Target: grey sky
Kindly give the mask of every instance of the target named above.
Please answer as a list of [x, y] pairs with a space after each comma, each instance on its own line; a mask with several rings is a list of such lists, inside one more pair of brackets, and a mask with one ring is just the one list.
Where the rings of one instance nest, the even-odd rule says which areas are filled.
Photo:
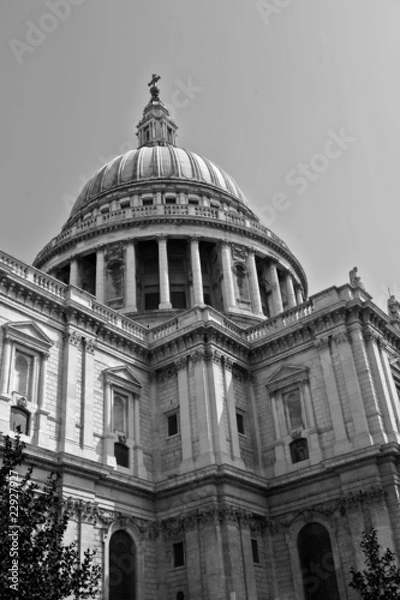
[[[7, 0], [0, 5], [2, 130], [0, 139], [1, 249], [28, 262], [59, 230], [68, 217], [68, 198], [77, 194], [83, 182], [109, 158], [137, 145], [134, 130], [148, 97], [147, 83], [152, 72], [161, 73], [161, 98], [170, 105], [179, 128], [178, 143], [215, 161], [235, 178], [262, 219], [286, 241], [304, 266], [312, 294], [330, 285], [346, 283], [349, 270], [356, 265], [365, 284], [379, 306], [384, 304], [387, 285], [400, 296], [398, 224], [400, 89], [398, 80], [400, 3], [396, 0], [268, 0], [258, 3], [252, 0], [73, 0], [59, 0], [72, 14], [46, 19], [58, 0]], [[26, 43], [32, 25], [53, 30], [26, 49], [15, 41]], [[308, 171], [307, 190], [299, 181], [299, 164], [310, 162], [321, 172]], [[283, 198], [273, 224], [270, 220], [273, 195]], [[349, 141], [341, 146], [328, 143], [341, 132]], [[188, 94], [181, 90], [190, 80], [194, 91]]]

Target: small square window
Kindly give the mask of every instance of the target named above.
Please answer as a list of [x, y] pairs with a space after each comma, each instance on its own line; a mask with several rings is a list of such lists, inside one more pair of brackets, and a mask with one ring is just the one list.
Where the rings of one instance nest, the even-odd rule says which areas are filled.
[[174, 568], [184, 566], [185, 562], [184, 550], [184, 546], [183, 542], [173, 543], [173, 564]]
[[244, 416], [242, 413], [238, 412], [236, 412], [237, 429], [239, 434], [245, 434], [244, 420]]
[[255, 539], [251, 539], [251, 543], [252, 553], [253, 562], [259, 564], [260, 562], [259, 554], [258, 541]]
[[179, 430], [178, 425], [178, 415], [177, 413], [173, 413], [167, 417], [168, 434], [168, 438], [178, 434]]

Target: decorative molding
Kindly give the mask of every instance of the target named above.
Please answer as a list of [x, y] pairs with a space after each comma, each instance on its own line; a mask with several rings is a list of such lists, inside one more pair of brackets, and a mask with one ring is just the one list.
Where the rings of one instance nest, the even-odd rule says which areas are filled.
[[70, 344], [75, 347], [79, 347], [80, 344], [82, 339], [82, 334], [77, 331], [74, 329], [70, 328], [65, 332], [64, 336], [66, 341]]
[[181, 357], [175, 361], [175, 367], [177, 371], [186, 368], [187, 362], [187, 357], [185, 356], [183, 356]]
[[339, 345], [345, 343], [350, 343], [350, 337], [347, 331], [342, 331], [335, 334], [334, 334], [333, 338], [336, 344]]
[[91, 338], [84, 337], [84, 347], [87, 352], [91, 354], [95, 354], [94, 353], [97, 345], [96, 340], [97, 339]]
[[314, 342], [315, 346], [319, 351], [323, 351], [324, 350], [329, 349], [329, 337], [325, 336], [324, 337], [320, 337]]

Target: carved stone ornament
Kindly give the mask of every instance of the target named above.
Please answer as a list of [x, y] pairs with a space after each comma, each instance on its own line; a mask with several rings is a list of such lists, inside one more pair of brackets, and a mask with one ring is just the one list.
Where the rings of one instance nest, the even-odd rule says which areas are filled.
[[96, 340], [92, 338], [85, 338], [85, 349], [88, 353], [93, 354], [94, 354], [96, 346]]
[[23, 408], [24, 408], [27, 406], [28, 402], [27, 398], [23, 396], [19, 396], [16, 401], [17, 406]]
[[388, 313], [392, 324], [396, 324], [398, 326], [400, 323], [400, 302], [396, 300], [395, 296], [391, 295], [389, 299], [387, 304], [388, 308]]
[[105, 261], [106, 263], [110, 263], [116, 261], [123, 261], [124, 255], [124, 248], [123, 244], [119, 243], [118, 243], [107, 247], [107, 250], [105, 256]]
[[73, 345], [73, 346], [77, 347], [79, 346], [82, 339], [82, 335], [77, 331], [73, 329], [66, 330], [65, 337], [69, 344]]
[[190, 356], [191, 359], [194, 363], [204, 359], [205, 357], [205, 353], [203, 350], [197, 349], [199, 350], [195, 350]]
[[317, 349], [321, 351], [329, 348], [329, 337], [320, 337], [315, 341], [315, 345], [317, 348]]
[[175, 366], [178, 371], [185, 368], [187, 364], [187, 357], [180, 357], [179, 359], [175, 361]]
[[124, 435], [118, 435], [118, 440], [121, 444], [125, 444], [126, 442], [126, 436]]
[[339, 345], [347, 342], [348, 343], [350, 342], [350, 338], [348, 333], [346, 331], [342, 331], [333, 336], [336, 343], [337, 344]]
[[247, 256], [247, 251], [244, 247], [236, 245], [232, 245], [232, 256], [233, 260], [245, 261]]

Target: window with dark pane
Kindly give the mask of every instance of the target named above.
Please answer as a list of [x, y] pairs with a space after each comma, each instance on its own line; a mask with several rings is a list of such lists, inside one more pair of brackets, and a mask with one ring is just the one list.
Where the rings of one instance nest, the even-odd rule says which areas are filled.
[[182, 566], [184, 566], [185, 562], [184, 551], [184, 543], [182, 542], [178, 542], [173, 544], [173, 562], [174, 568]]
[[129, 448], [124, 444], [120, 442], [116, 442], [114, 445], [114, 454], [116, 461], [117, 465], [122, 467], [129, 468]]
[[307, 439], [303, 438], [295, 440], [290, 444], [290, 451], [291, 455], [292, 463], [297, 463], [305, 460], [309, 458], [308, 444]]
[[251, 539], [252, 556], [254, 564], [255, 563], [260, 563], [259, 553], [258, 542], [256, 539]]
[[236, 412], [236, 417], [237, 427], [238, 433], [243, 434], [245, 434], [244, 417], [243, 413], [239, 412]]
[[177, 413], [173, 413], [167, 417], [168, 437], [170, 437], [178, 434], [179, 429], [178, 426], [178, 415]]

